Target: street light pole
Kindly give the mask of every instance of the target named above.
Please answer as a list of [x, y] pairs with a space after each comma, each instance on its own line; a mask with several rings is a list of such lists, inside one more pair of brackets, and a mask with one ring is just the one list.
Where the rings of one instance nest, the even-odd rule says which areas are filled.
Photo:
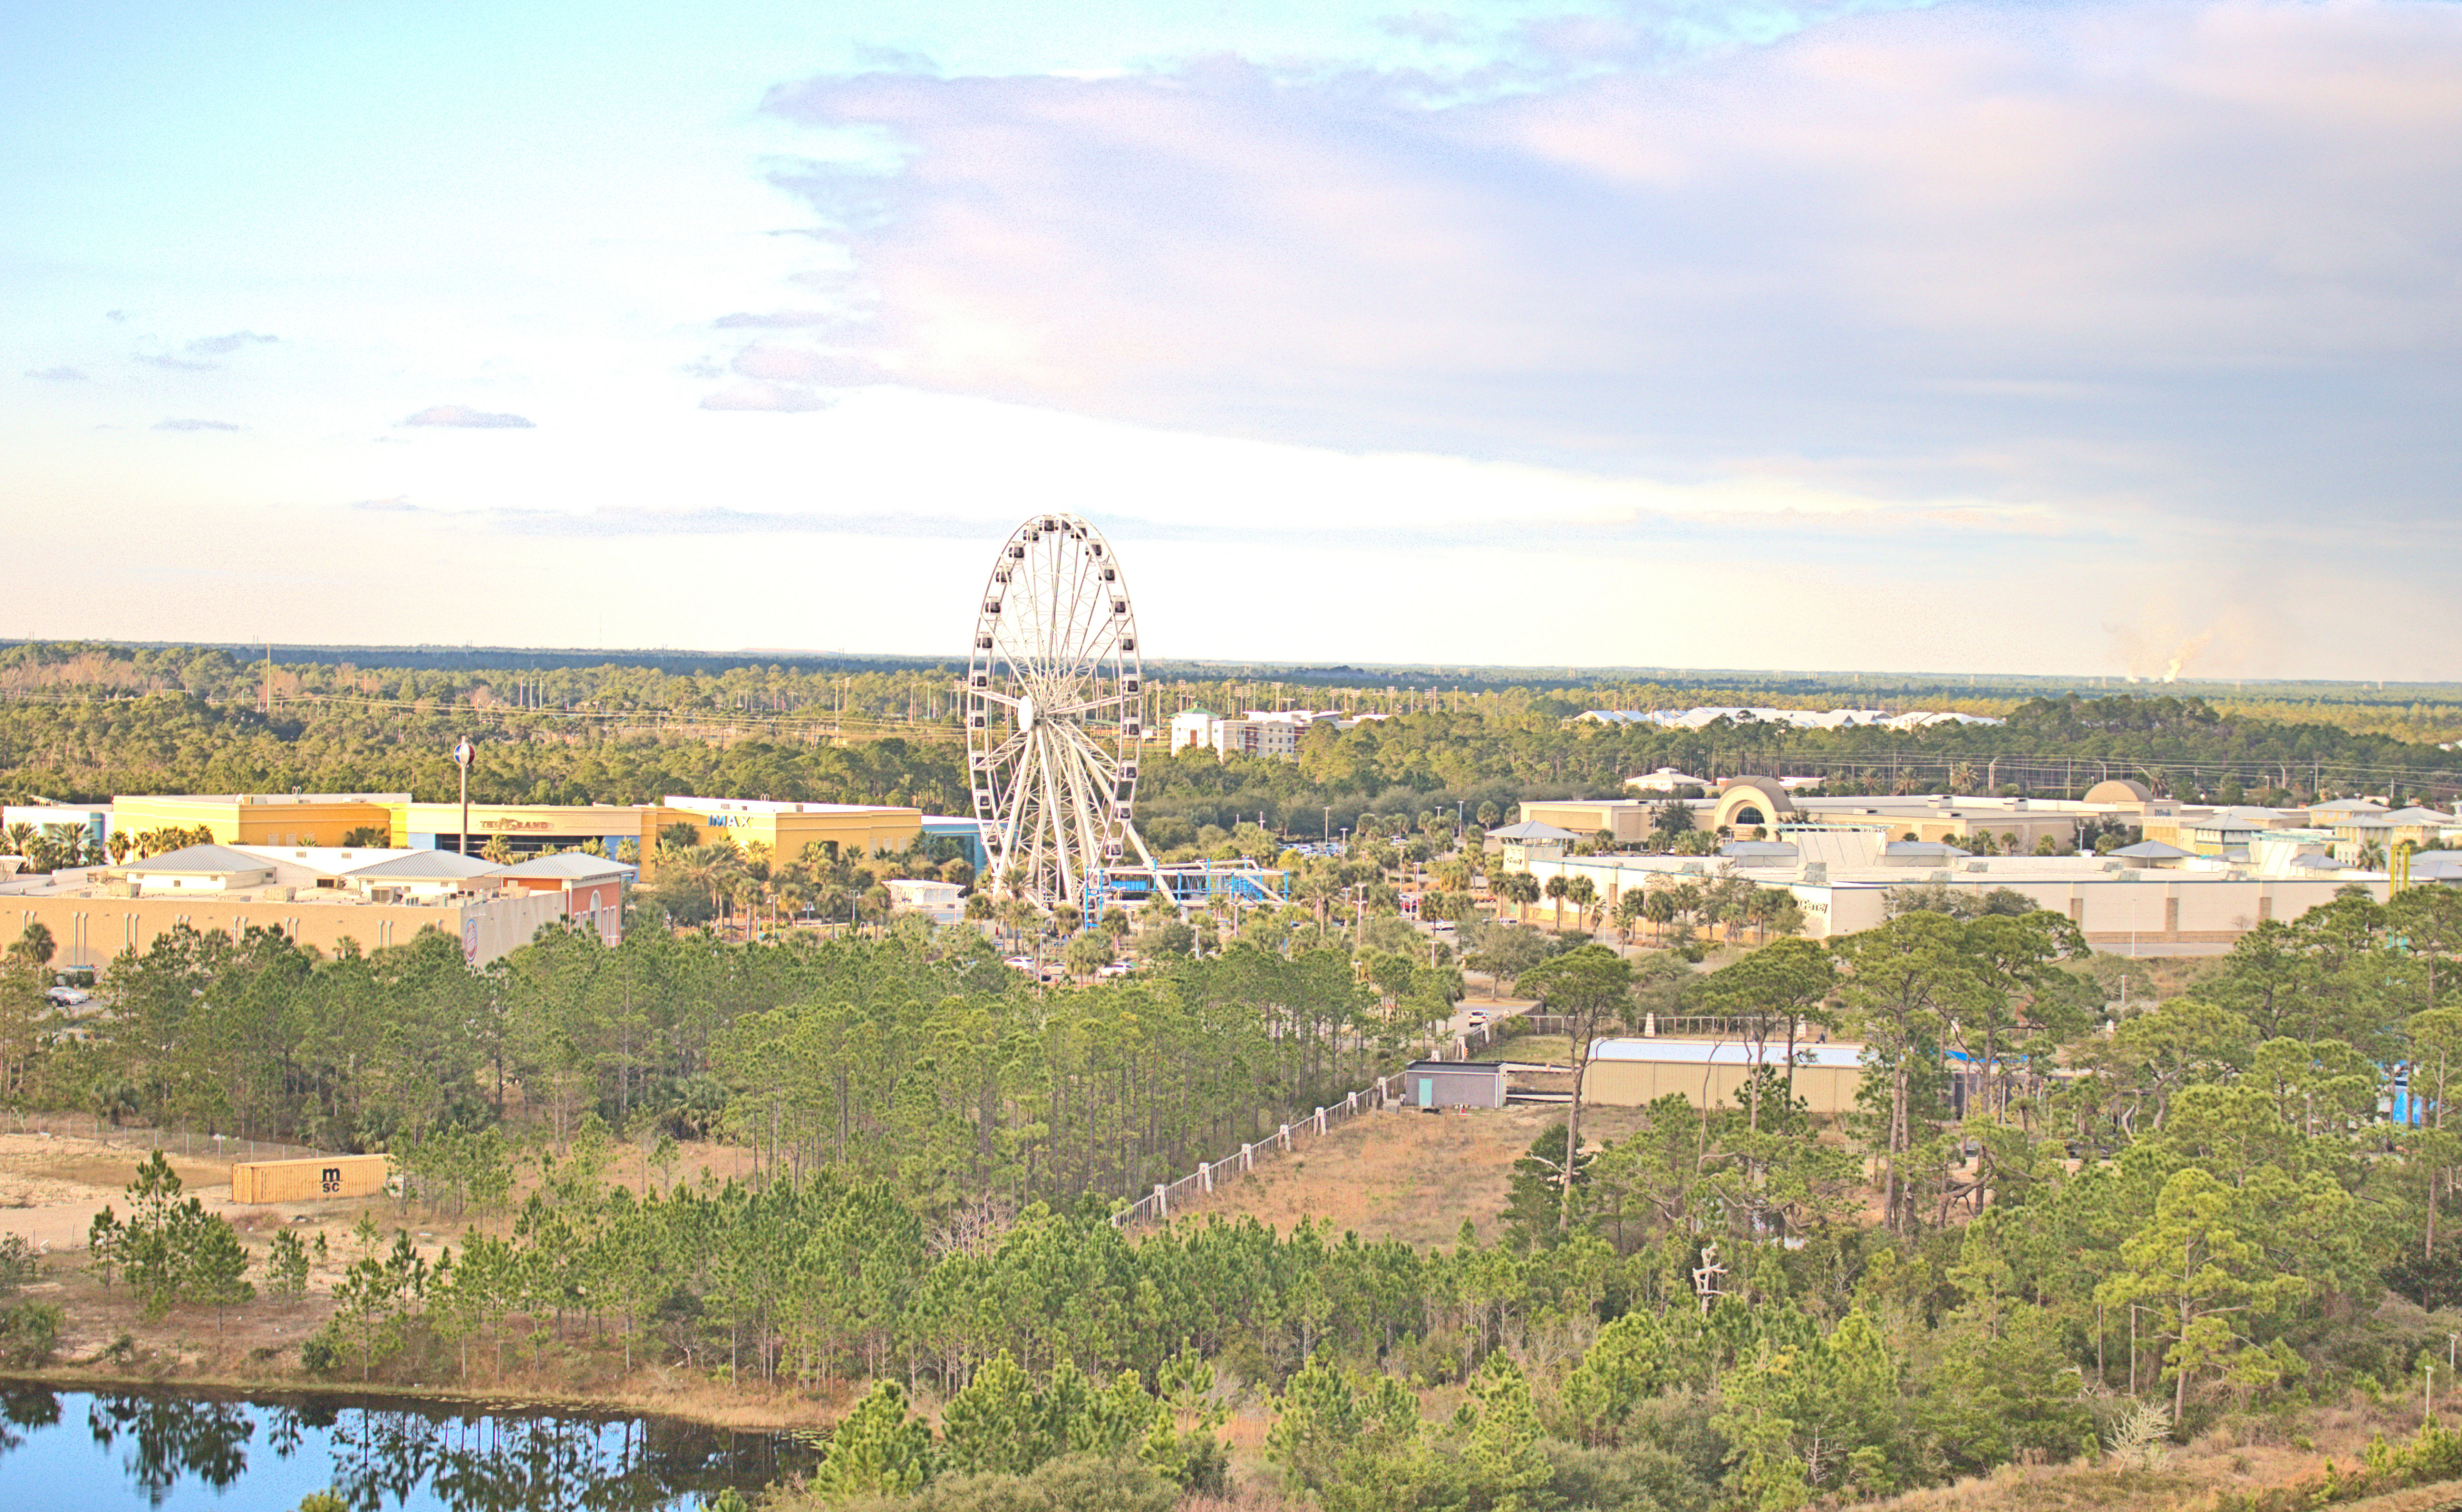
[[468, 826], [469, 810], [468, 781], [469, 769], [475, 754], [474, 747], [465, 736], [460, 740], [453, 751], [453, 756], [459, 769], [461, 816], [458, 846], [459, 853], [466, 856], [468, 853]]

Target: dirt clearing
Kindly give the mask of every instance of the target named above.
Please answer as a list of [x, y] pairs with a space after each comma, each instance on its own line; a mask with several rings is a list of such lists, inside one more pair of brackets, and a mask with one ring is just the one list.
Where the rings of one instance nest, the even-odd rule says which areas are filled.
[[[1184, 1202], [1177, 1215], [1200, 1220], [1209, 1214], [1250, 1217], [1285, 1232], [1305, 1219], [1329, 1220], [1338, 1231], [1357, 1231], [1365, 1241], [1395, 1239], [1414, 1244], [1452, 1244], [1465, 1217], [1473, 1221], [1482, 1242], [1493, 1240], [1508, 1190], [1510, 1166], [1542, 1132], [1566, 1115], [1563, 1106], [1512, 1105], [1501, 1110], [1377, 1112], [1355, 1119], [1319, 1139], [1303, 1142], [1294, 1156], [1260, 1155], [1253, 1174], [1221, 1183], [1214, 1194]], [[1640, 1109], [1585, 1108], [1583, 1124], [1586, 1149], [1627, 1134], [1639, 1123]]]

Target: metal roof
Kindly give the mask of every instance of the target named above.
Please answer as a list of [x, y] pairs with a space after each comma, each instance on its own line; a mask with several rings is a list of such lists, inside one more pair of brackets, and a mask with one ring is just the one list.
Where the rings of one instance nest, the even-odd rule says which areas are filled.
[[220, 875], [248, 872], [269, 872], [273, 869], [274, 861], [218, 844], [201, 844], [126, 863], [124, 870], [138, 875], [162, 873], [196, 875]]
[[1512, 826], [1487, 832], [1488, 838], [1511, 841], [1520, 840], [1572, 840], [1582, 838], [1574, 832], [1537, 821], [1525, 821]]
[[565, 852], [552, 854], [536, 856], [512, 866], [503, 868], [500, 875], [515, 877], [551, 877], [562, 879], [587, 879], [626, 874], [632, 869], [620, 863], [582, 853]]
[[463, 855], [450, 851], [421, 851], [360, 867], [346, 874], [352, 877], [395, 880], [458, 880], [497, 874], [502, 868], [479, 857]]
[[[1592, 1046], [1590, 1060], [1638, 1063], [1742, 1066], [1754, 1063], [1754, 1046], [1739, 1040], [1710, 1041], [1652, 1038], [1623, 1038], [1598, 1041]], [[1797, 1046], [1795, 1064], [1800, 1067], [1841, 1069], [1859, 1068], [1864, 1048], [1861, 1044], [1825, 1043]], [[1760, 1064], [1781, 1068], [1788, 1064], [1787, 1046], [1782, 1038], [1760, 1047]]]

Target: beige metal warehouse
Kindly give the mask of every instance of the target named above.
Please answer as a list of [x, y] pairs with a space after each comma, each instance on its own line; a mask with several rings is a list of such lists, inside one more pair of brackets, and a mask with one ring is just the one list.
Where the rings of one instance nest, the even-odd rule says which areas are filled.
[[[1696, 1106], [1734, 1106], [1754, 1063], [1754, 1046], [1742, 1041], [1633, 1038], [1598, 1041], [1593, 1047], [1584, 1084], [1585, 1101], [1605, 1105], [1641, 1106], [1672, 1093], [1680, 1093]], [[1793, 1090], [1814, 1114], [1835, 1114], [1852, 1108], [1863, 1071], [1861, 1044], [1798, 1045], [1792, 1073]], [[1760, 1063], [1787, 1072], [1788, 1048], [1782, 1038], [1760, 1048]]]

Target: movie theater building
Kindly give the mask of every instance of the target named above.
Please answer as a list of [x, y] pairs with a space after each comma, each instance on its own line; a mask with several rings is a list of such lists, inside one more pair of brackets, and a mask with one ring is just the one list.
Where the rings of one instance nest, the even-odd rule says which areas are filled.
[[471, 804], [467, 834], [463, 830], [463, 810], [458, 803], [402, 802], [394, 812], [394, 843], [410, 849], [464, 852], [475, 856], [500, 837], [518, 858], [551, 851], [570, 851], [594, 841], [610, 859], [617, 856], [619, 845], [630, 840], [646, 855], [662, 825], [694, 821], [696, 815], [668, 811], [658, 805], [527, 805]]

